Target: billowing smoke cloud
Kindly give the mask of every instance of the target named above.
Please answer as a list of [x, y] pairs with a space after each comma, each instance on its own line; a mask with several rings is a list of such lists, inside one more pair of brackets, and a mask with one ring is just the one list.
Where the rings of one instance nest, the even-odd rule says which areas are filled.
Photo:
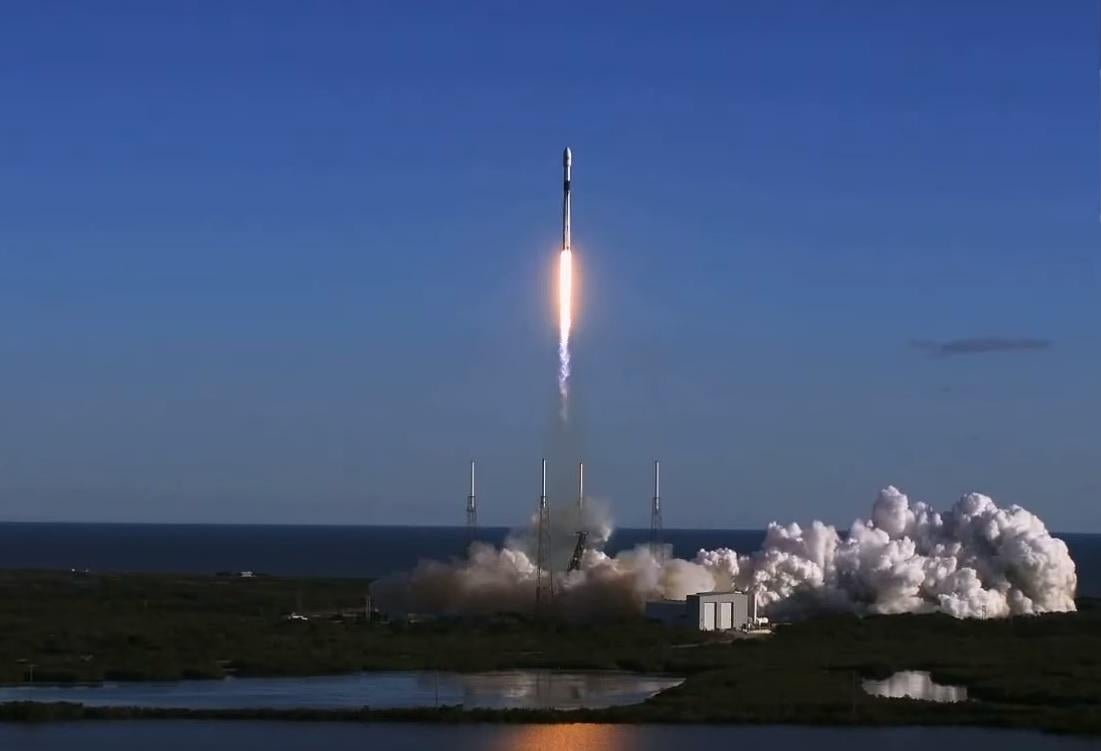
[[[568, 618], [599, 618], [641, 613], [647, 599], [682, 599], [695, 592], [732, 588], [755, 592], [766, 615], [795, 617], [821, 611], [868, 613], [943, 612], [959, 618], [989, 618], [1075, 610], [1076, 571], [1064, 541], [1052, 537], [1039, 517], [1018, 506], [999, 508], [989, 497], [975, 493], [963, 496], [949, 511], [939, 514], [921, 502], [913, 503], [895, 487], [881, 490], [868, 520], [856, 520], [844, 537], [832, 526], [815, 521], [809, 526], [770, 524], [761, 550], [743, 556], [730, 549], [700, 550], [692, 561], [654, 554], [645, 546], [610, 557], [594, 547], [585, 551], [580, 571], [562, 573], [577, 529], [588, 529], [593, 541], [607, 540], [612, 528], [603, 507], [590, 503], [583, 518], [565, 516], [554, 531], [555, 607]], [[531, 533], [512, 535], [502, 550], [481, 543], [472, 546], [467, 560], [444, 563], [424, 560], [412, 572], [379, 580], [372, 589], [379, 606], [391, 612], [458, 613], [526, 612], [533, 608], [535, 575]]]

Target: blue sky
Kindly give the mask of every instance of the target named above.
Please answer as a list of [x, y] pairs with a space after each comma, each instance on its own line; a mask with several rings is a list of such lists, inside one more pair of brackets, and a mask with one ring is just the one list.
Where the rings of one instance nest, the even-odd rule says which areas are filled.
[[[285, 3], [10, 2], [0, 32], [0, 358], [0, 508], [5, 519], [461, 524], [467, 458], [479, 457], [483, 523], [518, 524], [535, 504], [538, 458], [554, 444], [556, 330], [549, 286], [558, 239], [561, 147], [574, 148], [574, 237], [581, 297], [575, 333], [575, 437], [587, 457], [589, 485], [627, 526], [646, 524], [650, 459], [663, 458], [666, 526], [745, 527], [815, 517], [848, 524], [888, 482], [941, 507], [972, 488], [1035, 509], [1056, 529], [1101, 531], [1099, 404], [1098, 8], [1094, 2], [792, 2], [602, 3]], [[1045, 340], [1048, 348], [934, 356], [910, 343], [992, 338]], [[555, 488], [568, 486], [566, 459], [552, 467]]]

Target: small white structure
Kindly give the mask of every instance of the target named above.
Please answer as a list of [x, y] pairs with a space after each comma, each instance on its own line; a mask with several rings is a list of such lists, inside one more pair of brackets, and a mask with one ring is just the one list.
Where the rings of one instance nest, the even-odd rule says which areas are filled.
[[719, 592], [705, 592], [689, 595], [685, 601], [674, 601], [666, 600], [647, 602], [645, 610], [646, 617], [670, 625], [679, 625], [703, 631], [747, 630], [758, 626], [762, 620], [757, 615], [756, 597], [748, 593], [739, 591], [723, 591]]
[[750, 622], [749, 607], [750, 597], [747, 593], [736, 591], [726, 592], [706, 592], [688, 596], [686, 606], [688, 624], [703, 631], [723, 631], [746, 628]]

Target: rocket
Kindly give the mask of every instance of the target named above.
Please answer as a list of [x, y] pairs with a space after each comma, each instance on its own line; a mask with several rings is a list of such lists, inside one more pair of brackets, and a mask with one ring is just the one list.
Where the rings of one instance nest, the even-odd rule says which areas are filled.
[[571, 212], [571, 203], [570, 199], [571, 185], [571, 172], [572, 156], [571, 151], [567, 146], [563, 153], [563, 229], [562, 250], [566, 252], [571, 252], [571, 232], [570, 228]]

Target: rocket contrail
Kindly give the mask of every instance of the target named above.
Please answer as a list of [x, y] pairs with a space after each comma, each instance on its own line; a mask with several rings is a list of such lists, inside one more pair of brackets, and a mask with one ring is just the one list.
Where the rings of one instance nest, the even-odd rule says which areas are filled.
[[573, 277], [570, 232], [570, 191], [572, 155], [568, 146], [563, 153], [564, 187], [563, 208], [563, 238], [559, 261], [559, 365], [558, 385], [561, 401], [560, 414], [564, 423], [568, 418], [568, 406], [570, 367], [569, 339], [572, 320], [572, 285]]

